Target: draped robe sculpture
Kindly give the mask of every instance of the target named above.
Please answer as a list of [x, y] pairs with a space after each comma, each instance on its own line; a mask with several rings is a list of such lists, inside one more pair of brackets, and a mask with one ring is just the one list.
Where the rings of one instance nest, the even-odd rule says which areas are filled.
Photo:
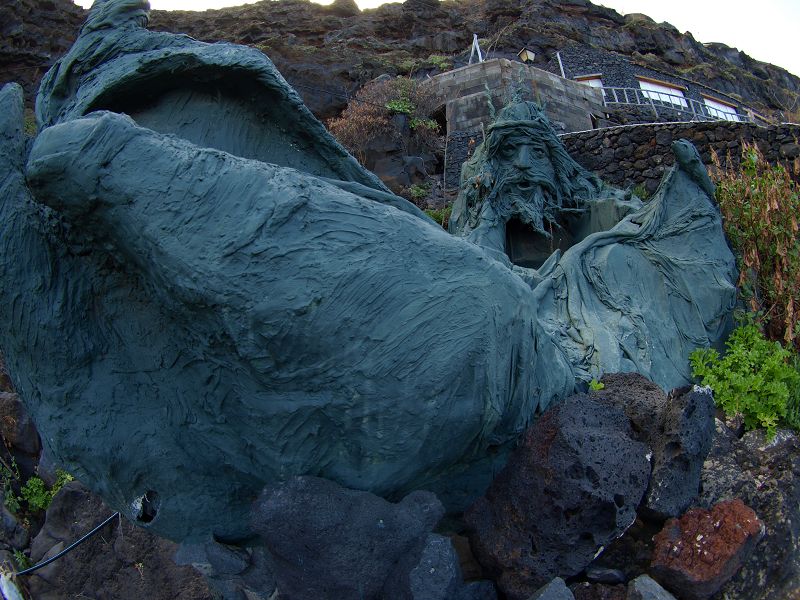
[[[297, 474], [315, 475], [392, 498], [416, 488], [434, 489], [455, 510], [482, 491], [518, 436], [542, 410], [605, 371], [639, 371], [667, 388], [687, 382], [689, 350], [721, 339], [734, 301], [735, 268], [703, 170], [689, 146], [648, 205], [617, 196], [541, 266], [514, 265], [496, 244], [449, 234], [359, 166], [312, 116], [265, 55], [254, 49], [146, 31], [147, 3], [139, 0], [97, 0], [73, 48], [44, 77], [37, 101], [38, 134], [31, 145], [23, 135], [21, 90], [10, 84], [0, 94], [0, 344], [15, 385], [55, 459], [127, 517], [173, 540], [246, 540], [248, 508], [263, 485]], [[551, 208], [525, 221], [541, 234], [565, 210], [584, 209], [588, 198]], [[534, 118], [535, 109], [525, 105], [514, 118]]]

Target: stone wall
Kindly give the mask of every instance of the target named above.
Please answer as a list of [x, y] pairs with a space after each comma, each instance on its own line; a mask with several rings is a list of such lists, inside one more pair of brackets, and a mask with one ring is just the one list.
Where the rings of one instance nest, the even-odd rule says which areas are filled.
[[601, 92], [586, 85], [567, 80], [548, 72], [519, 62], [506, 59], [493, 59], [487, 61], [455, 69], [432, 78], [429, 83], [442, 104], [446, 105], [447, 126], [450, 133], [480, 130], [482, 124], [485, 129], [492, 121], [492, 109], [489, 104], [489, 97], [496, 112], [511, 101], [513, 96], [526, 100], [534, 100], [543, 106], [552, 124], [558, 132], [580, 131], [597, 126], [606, 111]]
[[[763, 128], [749, 123], [713, 122], [656, 123], [615, 127], [565, 134], [560, 137], [570, 155], [584, 167], [598, 174], [604, 181], [619, 187], [642, 186], [650, 195], [656, 190], [666, 170], [672, 166], [674, 158], [670, 148], [672, 141], [683, 138], [690, 140], [698, 149], [704, 163], [710, 166], [712, 148], [724, 159], [729, 153], [734, 163], [738, 165], [742, 142], [755, 142], [771, 163], [796, 161], [800, 169], [800, 125], [787, 124]], [[447, 145], [446, 188], [455, 189], [459, 184], [461, 165], [471, 154], [475, 146], [483, 141], [482, 132], [478, 130], [449, 135]]]
[[670, 147], [674, 140], [685, 138], [695, 144], [705, 165], [711, 164], [711, 149], [715, 150], [724, 159], [729, 153], [734, 163], [738, 164], [742, 142], [755, 142], [770, 162], [800, 161], [800, 125], [782, 125], [762, 127], [751, 124], [722, 122], [661, 123], [615, 127], [562, 135], [561, 139], [570, 155], [586, 168], [597, 173], [603, 180], [620, 187], [643, 186], [650, 195], [655, 191], [664, 173], [673, 163], [673, 157]]

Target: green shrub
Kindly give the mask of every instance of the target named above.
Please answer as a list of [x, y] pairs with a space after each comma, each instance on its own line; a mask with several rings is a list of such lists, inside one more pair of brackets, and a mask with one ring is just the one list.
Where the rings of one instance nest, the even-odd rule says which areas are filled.
[[446, 56], [433, 54], [428, 57], [427, 62], [434, 66], [442, 71], [449, 71], [452, 67], [452, 63], [451, 58]]
[[32, 566], [32, 562], [28, 556], [24, 554], [24, 552], [16, 548], [13, 553], [14, 562], [15, 562], [19, 570], [23, 570], [28, 568]]
[[716, 197], [721, 209], [725, 231], [738, 255], [740, 272], [738, 284], [743, 298], [752, 312], [758, 315], [759, 324], [769, 339], [780, 340], [800, 351], [800, 246], [797, 241], [800, 210], [800, 191], [788, 171], [782, 165], [769, 165], [756, 146], [744, 144], [739, 169], [732, 168], [730, 159], [722, 168], [718, 156], [714, 155], [714, 176], [717, 181]]
[[605, 389], [605, 384], [595, 379], [592, 379], [589, 383], [589, 389], [592, 391], [599, 391]]
[[438, 209], [426, 209], [424, 212], [443, 227], [447, 231], [450, 216], [452, 211], [452, 206], [448, 206]]
[[2, 485], [5, 506], [13, 513], [18, 514], [20, 509], [19, 499], [15, 492], [15, 487], [18, 483], [20, 479], [20, 475], [18, 467], [15, 460], [12, 455], [10, 460], [10, 464], [4, 461], [0, 467], [0, 482]]
[[422, 129], [427, 130], [434, 133], [438, 133], [439, 129], [439, 125], [435, 120], [427, 118], [412, 117], [410, 121], [410, 128], [413, 130], [418, 130]]
[[388, 101], [385, 105], [386, 109], [393, 113], [412, 115], [416, 109], [416, 107], [410, 99], [406, 98], [395, 98]]
[[740, 326], [733, 331], [726, 343], [727, 351], [722, 358], [716, 350], [708, 348], [697, 349], [689, 356], [693, 374], [704, 385], [711, 386], [716, 403], [728, 415], [743, 414], [746, 429], [766, 428], [768, 437], [772, 437], [779, 424], [798, 425], [798, 387], [800, 383], [800, 375], [795, 367], [793, 354], [778, 342], [768, 340], [753, 321]]
[[[340, 117], [329, 120], [327, 124], [332, 134], [361, 162], [365, 163], [370, 142], [381, 135], [389, 136], [405, 151], [413, 151], [415, 155], [436, 151], [439, 145], [438, 126], [430, 117], [438, 101], [430, 87], [406, 77], [377, 80], [365, 85], [348, 105]], [[403, 132], [392, 117], [396, 114], [406, 115], [411, 129], [411, 137], [406, 137], [408, 132]]]
[[[12, 471], [4, 465], [2, 475], [2, 481], [5, 497], [5, 504], [10, 511], [20, 515], [24, 501], [27, 513], [45, 511], [58, 491], [68, 482], [74, 479], [70, 474], [62, 470], [56, 470], [56, 480], [52, 488], [48, 489], [45, 483], [40, 477], [34, 476], [28, 479], [19, 489], [19, 495], [14, 493], [14, 484], [19, 482], [20, 476], [18, 470]], [[12, 466], [16, 469], [16, 464], [12, 462]]]
[[52, 496], [41, 478], [33, 476], [22, 487], [20, 491], [21, 498], [27, 502], [28, 510], [34, 512], [46, 510], [52, 500]]
[[430, 184], [415, 184], [409, 187], [409, 194], [411, 197], [412, 202], [417, 203], [427, 197], [430, 191]]

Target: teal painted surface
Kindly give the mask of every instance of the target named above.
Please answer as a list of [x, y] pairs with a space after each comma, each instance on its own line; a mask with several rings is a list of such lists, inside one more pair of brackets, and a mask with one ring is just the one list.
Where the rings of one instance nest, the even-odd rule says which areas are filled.
[[[248, 538], [247, 511], [263, 485], [296, 474], [316, 475], [393, 498], [417, 488], [433, 489], [455, 510], [482, 491], [514, 441], [537, 414], [599, 371], [640, 369], [664, 385], [683, 383], [686, 346], [716, 341], [733, 298], [733, 260], [723, 243], [716, 210], [691, 175], [680, 169], [667, 180], [661, 198], [608, 232], [589, 237], [535, 272], [513, 266], [503, 254], [443, 231], [411, 204], [391, 194], [332, 139], [260, 51], [226, 44], [203, 44], [186, 37], [145, 31], [146, 2], [111, 0], [95, 4], [75, 46], [44, 79], [36, 107], [41, 130], [30, 149], [23, 135], [20, 88], [7, 85], [0, 95], [0, 340], [13, 380], [54, 457], [126, 517], [175, 540]], [[658, 350], [641, 353], [638, 343]]]

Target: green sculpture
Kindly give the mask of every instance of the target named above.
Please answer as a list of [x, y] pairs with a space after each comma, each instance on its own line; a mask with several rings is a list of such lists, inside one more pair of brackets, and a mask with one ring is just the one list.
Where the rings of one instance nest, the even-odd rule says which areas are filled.
[[533, 102], [516, 102], [504, 108], [488, 128], [486, 140], [463, 166], [460, 193], [454, 206], [449, 226], [450, 231], [501, 255], [508, 254], [514, 264], [538, 268], [557, 249], [565, 250], [579, 240], [594, 232], [609, 229], [615, 225], [627, 214], [641, 207], [641, 202], [630, 194], [608, 187], [595, 175], [585, 170], [568, 155], [543, 112]]
[[[97, 0], [74, 46], [44, 78], [36, 106], [41, 131], [30, 147], [22, 131], [22, 104], [19, 86], [5, 86], [0, 96], [0, 340], [14, 383], [56, 459], [125, 516], [174, 540], [245, 541], [251, 533], [246, 520], [250, 505], [263, 486], [299, 473], [319, 476], [394, 499], [415, 488], [433, 489], [454, 509], [481, 493], [519, 435], [539, 412], [605, 371], [638, 371], [668, 388], [688, 381], [687, 354], [695, 346], [717, 343], [734, 300], [735, 269], [703, 171], [689, 147], [654, 199], [609, 228], [636, 201], [610, 193], [584, 171], [564, 172], [565, 156], [547, 135], [529, 146], [547, 144], [554, 182], [544, 159], [535, 167], [543, 192], [531, 204], [479, 186], [470, 208], [499, 222], [514, 217], [541, 236], [565, 222], [575, 244], [533, 268], [511, 264], [495, 228], [473, 219], [478, 244], [448, 234], [358, 165], [318, 123], [264, 55], [254, 49], [147, 31], [145, 0]], [[528, 104], [509, 108], [491, 131], [482, 172], [502, 172], [507, 135], [540, 135], [539, 114]]]

